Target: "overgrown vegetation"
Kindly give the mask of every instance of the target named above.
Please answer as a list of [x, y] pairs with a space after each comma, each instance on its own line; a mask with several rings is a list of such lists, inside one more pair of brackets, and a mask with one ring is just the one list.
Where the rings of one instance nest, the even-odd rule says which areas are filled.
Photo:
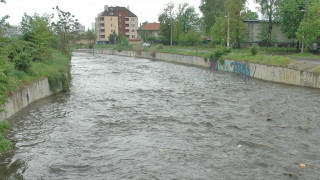
[[10, 127], [10, 125], [8, 121], [2, 121], [4, 122], [0, 122], [0, 157], [1, 155], [1, 154], [6, 152], [10, 150], [11, 148], [12, 150], [12, 145], [11, 141], [7, 140], [5, 137], [6, 132]]
[[[77, 21], [69, 12], [65, 12], [56, 7], [59, 18], [57, 22], [51, 22], [52, 15], [51, 17], [45, 14], [41, 16], [37, 14], [31, 15], [24, 14], [21, 24], [21, 28], [22, 36], [13, 37], [5, 37], [4, 33], [9, 26], [6, 22], [7, 16], [0, 18], [0, 107], [5, 104], [9, 93], [19, 89], [31, 82], [45, 77], [49, 77], [50, 87], [52, 91], [54, 91], [61, 87], [63, 91], [69, 91], [69, 67], [71, 47], [70, 42], [76, 37], [77, 31], [76, 32]], [[0, 153], [8, 151], [12, 146], [10, 141], [5, 139], [4, 133], [10, 127], [9, 123], [6, 121], [0, 123]], [[0, 112], [5, 110], [0, 109]]]

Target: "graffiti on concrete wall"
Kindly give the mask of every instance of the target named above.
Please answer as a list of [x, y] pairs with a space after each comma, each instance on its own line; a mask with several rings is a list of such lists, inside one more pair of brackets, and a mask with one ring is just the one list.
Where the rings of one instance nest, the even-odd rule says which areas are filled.
[[210, 60], [211, 64], [211, 69], [215, 70], [224, 71], [224, 70], [223, 66], [222, 66], [220, 61], [212, 59]]
[[251, 70], [250, 65], [248, 63], [240, 62], [232, 62], [231, 65], [233, 68], [233, 73], [245, 76], [250, 76]]
[[221, 71], [228, 72], [232, 72], [235, 74], [245, 76], [254, 76], [256, 69], [256, 67], [255, 66], [245, 62], [237, 62], [226, 60], [225, 59], [224, 64], [221, 64], [221, 62], [217, 60], [212, 59], [210, 60], [211, 64], [211, 69]]

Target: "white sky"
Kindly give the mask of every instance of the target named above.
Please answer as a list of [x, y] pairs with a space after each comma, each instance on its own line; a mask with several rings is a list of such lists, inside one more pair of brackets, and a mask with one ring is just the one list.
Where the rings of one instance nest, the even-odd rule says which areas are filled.
[[[151, 22], [158, 22], [158, 15], [162, 12], [164, 8], [167, 3], [171, 2], [175, 3], [176, 6], [181, 3], [188, 3], [194, 6], [198, 13], [201, 14], [198, 7], [199, 7], [201, 0], [88, 0], [84, 1], [80, 0], [6, 0], [6, 3], [0, 3], [0, 18], [5, 15], [9, 15], [11, 17], [6, 21], [13, 25], [17, 25], [21, 22], [23, 14], [26, 13], [30, 15], [37, 13], [41, 15], [45, 13], [50, 14], [55, 12], [51, 9], [58, 5], [62, 11], [68, 11], [72, 14], [78, 19], [81, 24], [85, 25], [86, 29], [91, 28], [91, 23], [93, 23], [96, 16], [104, 10], [104, 5], [113, 6], [122, 6], [126, 7], [129, 6], [130, 11], [137, 15], [140, 23], [142, 23], [146, 21]], [[251, 10], [256, 11], [253, 2], [249, 6]], [[251, 2], [253, 0], [247, 0]]]

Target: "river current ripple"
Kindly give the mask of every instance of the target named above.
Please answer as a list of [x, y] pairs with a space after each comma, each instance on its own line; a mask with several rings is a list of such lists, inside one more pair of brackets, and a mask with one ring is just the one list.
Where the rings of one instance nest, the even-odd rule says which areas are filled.
[[[222, 73], [205, 69], [151, 60], [116, 56], [75, 53], [72, 58], [71, 65], [72, 80], [70, 93], [57, 95], [34, 103], [8, 120], [13, 125], [7, 137], [14, 142], [14, 149], [0, 158], [0, 179], [138, 179], [293, 179], [320, 179], [320, 90], [266, 82], [227, 73]], [[307, 164], [305, 169], [298, 168], [300, 163]]]

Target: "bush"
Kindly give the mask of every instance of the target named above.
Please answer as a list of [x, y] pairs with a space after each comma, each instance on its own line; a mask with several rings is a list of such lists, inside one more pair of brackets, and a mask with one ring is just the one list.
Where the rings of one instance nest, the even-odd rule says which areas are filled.
[[254, 56], [258, 53], [259, 50], [256, 44], [254, 44], [254, 46], [253, 44], [250, 50], [250, 51], [253, 57]]
[[14, 64], [15, 68], [16, 69], [22, 71], [27, 72], [31, 66], [31, 58], [29, 54], [23, 53], [21, 53], [13, 59]]
[[212, 51], [212, 55], [209, 57], [219, 60], [222, 56], [231, 52], [231, 49], [227, 49], [226, 47], [222, 46], [218, 46]]
[[157, 50], [160, 50], [165, 48], [161, 45], [157, 45], [159, 46], [156, 46]]
[[10, 125], [8, 121], [2, 121], [4, 122], [0, 122], [0, 154], [6, 152], [12, 148], [12, 142], [6, 139], [4, 136], [6, 132], [10, 127]]
[[63, 73], [64, 72], [61, 72], [57, 73], [53, 73], [48, 76], [48, 80], [50, 89], [52, 92], [56, 92], [59, 88], [62, 88], [62, 92], [68, 92], [70, 90], [69, 81], [70, 78]]
[[140, 56], [143, 48], [141, 47], [143, 46], [137, 45], [133, 47], [133, 51], [134, 50], [136, 54]]

